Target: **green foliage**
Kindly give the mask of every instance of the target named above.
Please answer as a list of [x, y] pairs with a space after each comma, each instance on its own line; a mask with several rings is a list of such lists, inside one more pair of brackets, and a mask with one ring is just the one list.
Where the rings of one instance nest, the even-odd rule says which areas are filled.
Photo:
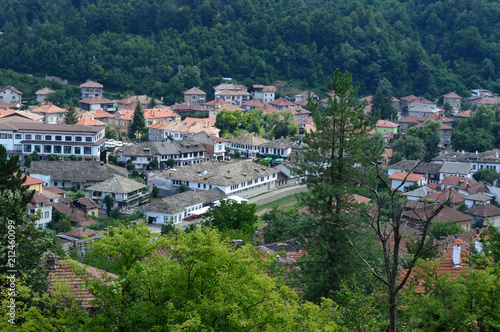
[[129, 128], [128, 137], [132, 139], [136, 138], [138, 133], [142, 140], [142, 135], [147, 135], [148, 131], [145, 120], [143, 108], [138, 100], [136, 107], [134, 111], [134, 115], [132, 121], [132, 122]]
[[159, 163], [157, 159], [152, 159], [154, 160], [150, 161], [149, 166], [153, 169], [159, 168], [158, 167]]
[[500, 180], [500, 175], [493, 169], [488, 169], [484, 168], [475, 172], [473, 175], [474, 180], [487, 182], [489, 184], [493, 184], [496, 179], [496, 181]]
[[[420, 238], [416, 240], [408, 239], [405, 244], [407, 251], [406, 257], [402, 261], [402, 265], [401, 263], [403, 269], [407, 269], [410, 267], [410, 263], [413, 259], [415, 254], [416, 253], [421, 242]], [[428, 239], [424, 244], [422, 252], [418, 257], [425, 260], [430, 259], [434, 259], [438, 257], [439, 251], [437, 246], [433, 241]]]
[[117, 164], [117, 161], [118, 157], [114, 155], [110, 154], [108, 156], [108, 162], [110, 163]]
[[185, 192], [190, 190], [188, 186], [186, 186], [183, 182], [178, 188], [177, 192], [180, 193]]
[[50, 161], [57, 161], [61, 160], [58, 158], [60, 157], [54, 154], [51, 154], [47, 156], [47, 160]]
[[77, 112], [76, 114], [76, 109], [73, 103], [70, 100], [70, 103], [68, 105], [67, 110], [64, 116], [64, 123], [69, 125], [76, 124], [78, 121]]
[[494, 147], [500, 147], [498, 136], [498, 131], [500, 119], [500, 110], [494, 110], [493, 108], [479, 105], [476, 110], [472, 112], [470, 118], [459, 122], [458, 126], [452, 131], [452, 145], [455, 150], [463, 150], [471, 152], [482, 152], [490, 150]]
[[132, 159], [131, 161], [130, 159], [126, 161], [126, 169], [129, 171], [134, 171], [135, 169], [135, 165], [132, 161]]
[[239, 151], [235, 151], [234, 156], [234, 157], [238, 159], [241, 158], [241, 152]]
[[[416, 137], [422, 140], [426, 147], [425, 154], [429, 154], [436, 144], [439, 144], [440, 139], [440, 135], [438, 129], [442, 127], [441, 122], [435, 120], [427, 119], [421, 126], [417, 126], [409, 128], [406, 135]], [[439, 154], [439, 150], [437, 148], [433, 150], [433, 153], [426, 159], [430, 160]]]
[[166, 166], [169, 167], [171, 167], [175, 166], [175, 160], [173, 159], [168, 159], [166, 162]]
[[392, 164], [396, 163], [402, 160], [403, 158], [409, 160], [419, 160], [423, 158], [426, 154], [426, 147], [423, 141], [419, 138], [414, 136], [408, 135], [408, 136], [400, 138], [393, 142], [392, 146], [391, 146], [394, 152], [390, 162]]
[[464, 232], [463, 228], [451, 222], [440, 221], [437, 221], [433, 222], [429, 230], [433, 238], [438, 240], [442, 237], [446, 237], [450, 236]]
[[75, 155], [69, 155], [69, 156], [65, 158], [65, 160], [74, 161], [78, 161], [78, 157]]
[[151, 195], [153, 198], [157, 198], [159, 194], [159, 188], [155, 185], [153, 183], [152, 192], [151, 190]]
[[464, 203], [462, 203], [457, 209], [457, 211], [464, 213], [464, 212], [468, 210], [468, 206]]
[[262, 215], [262, 220], [265, 224], [263, 231], [263, 235], [265, 243], [272, 243], [290, 240], [299, 237], [301, 233], [300, 230], [301, 224], [306, 223], [305, 216], [301, 215], [296, 211], [283, 211], [276, 207]]
[[117, 132], [115, 128], [109, 125], [108, 124], [105, 128], [105, 138], [110, 139], [116, 139], [117, 135]]
[[106, 212], [108, 216], [108, 218], [111, 218], [111, 211], [113, 207], [116, 202], [115, 198], [109, 195], [106, 195], [101, 202], [101, 206], [105, 207], [106, 208]]
[[348, 73], [342, 74], [337, 70], [333, 78], [328, 80], [325, 91], [335, 91], [336, 97], [329, 96], [329, 107], [324, 109], [310, 99], [317, 130], [306, 135], [304, 139], [305, 147], [302, 156], [298, 159], [297, 175], [306, 179], [308, 191], [303, 194], [300, 201], [314, 217], [309, 218], [308, 226], [302, 232], [302, 236], [307, 239], [308, 256], [304, 262], [300, 264], [306, 283], [305, 297], [309, 299], [317, 299], [330, 295], [330, 290], [339, 289], [341, 280], [347, 278], [354, 271], [356, 258], [347, 241], [346, 233], [357, 239], [357, 231], [360, 224], [361, 211], [367, 207], [355, 203], [349, 196], [360, 189], [353, 181], [357, 180], [366, 184], [374, 183], [374, 170], [372, 162], [379, 159], [383, 146], [374, 144], [368, 134], [372, 127], [370, 118], [364, 114], [362, 105], [358, 104], [356, 96], [358, 88], [352, 85], [352, 76]]
[[164, 236], [168, 236], [173, 234], [177, 234], [180, 230], [181, 229], [177, 228], [172, 220], [170, 220], [168, 221], [162, 225], [161, 230], [161, 235]]
[[204, 225], [217, 227], [222, 233], [233, 230], [240, 230], [245, 237], [242, 240], [249, 242], [256, 231], [256, 226], [258, 219], [256, 215], [256, 205], [245, 202], [239, 203], [233, 200], [220, 200], [220, 206], [211, 206], [205, 214], [205, 218]]
[[392, 87], [391, 83], [385, 78], [379, 81], [377, 89], [373, 97], [372, 104], [372, 110], [379, 112], [381, 119], [396, 119], [397, 115], [397, 111], [394, 107], [392, 103], [393, 96]]

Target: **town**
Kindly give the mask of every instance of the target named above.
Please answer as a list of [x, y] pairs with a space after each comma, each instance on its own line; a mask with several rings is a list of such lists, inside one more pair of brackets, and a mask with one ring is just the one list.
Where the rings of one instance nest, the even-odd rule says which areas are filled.
[[[232, 242], [237, 249], [248, 243], [262, 255], [276, 257], [278, 264], [298, 272], [301, 258], [308, 255], [308, 248], [297, 233], [288, 233], [276, 223], [283, 218], [296, 220], [302, 216], [321, 215], [321, 208], [301, 205], [300, 195], [309, 193], [311, 180], [322, 179], [322, 173], [335, 158], [343, 159], [343, 154], [316, 162], [316, 173], [310, 170], [310, 138], [325, 132], [323, 125], [315, 121], [321, 109], [341, 107], [343, 96], [334, 90], [320, 93], [305, 91], [294, 96], [275, 98], [277, 90], [274, 86], [254, 85], [248, 87], [228, 81], [213, 87], [215, 99], [207, 101], [205, 92], [196, 87], [185, 91], [183, 104], [163, 105], [162, 101], [145, 95], [137, 95], [118, 100], [106, 99], [103, 84], [89, 80], [79, 85], [81, 104], [61, 106], [49, 101], [55, 92], [47, 87], [36, 92], [36, 106], [23, 103], [23, 92], [10, 85], [0, 89], [0, 143], [4, 148], [5, 160], [17, 160], [19, 170], [25, 173], [24, 188], [31, 192], [30, 200], [23, 208], [39, 230], [53, 231], [62, 250], [84, 266], [85, 258], [107, 234], [108, 228], [123, 224], [136, 224], [151, 233], [153, 242], [173, 233], [192, 232], [209, 221], [241, 213], [253, 218], [248, 232], [243, 221], [233, 228]], [[385, 96], [381, 104], [379, 95], [358, 97], [356, 106], [370, 123], [360, 131], [372, 126], [366, 134], [369, 144], [380, 145], [380, 152], [373, 161], [380, 179], [387, 182], [390, 197], [400, 211], [400, 222], [405, 228], [403, 234], [408, 241], [426, 240], [427, 231], [432, 233], [441, 253], [433, 258], [440, 262], [436, 271], [457, 279], [468, 264], [462, 255], [480, 247], [481, 232], [500, 227], [500, 163], [499, 150], [481, 141], [462, 143], [458, 137], [467, 130], [469, 124], [495, 113], [490, 107], [500, 103], [500, 98], [488, 90], [474, 89], [466, 99], [451, 91], [434, 102], [414, 95], [399, 97]], [[74, 293], [82, 307], [92, 307], [95, 296], [85, 288], [85, 280], [68, 273], [70, 266], [52, 252], [42, 265], [48, 275], [49, 289], [54, 290], [57, 283], [71, 279], [85, 289]], [[346, 193], [348, 204], [361, 205], [363, 213], [380, 222], [374, 215], [385, 208], [376, 199], [380, 196], [363, 195], [354, 190]], [[94, 268], [91, 273], [98, 279], [115, 280], [119, 276]], [[402, 259], [420, 252], [403, 243], [399, 249]], [[329, 204], [350, 217], [350, 208], [335, 200]], [[366, 167], [362, 162], [352, 162], [352, 169]], [[368, 175], [357, 187], [371, 185]], [[416, 264], [410, 260], [404, 268], [411, 270]], [[390, 111], [381, 117], [380, 111], [389, 106]]]

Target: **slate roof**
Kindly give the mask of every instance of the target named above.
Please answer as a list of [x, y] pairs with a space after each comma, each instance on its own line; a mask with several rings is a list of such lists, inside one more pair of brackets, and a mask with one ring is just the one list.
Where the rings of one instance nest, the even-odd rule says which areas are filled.
[[444, 162], [440, 170], [440, 173], [461, 174], [466, 175], [470, 173], [472, 169], [472, 167], [471, 163], [450, 162]]
[[443, 153], [433, 159], [433, 161], [440, 161], [461, 162], [466, 162], [475, 163], [479, 162], [490, 163], [500, 163], [500, 157], [497, 151], [490, 150], [483, 152], [479, 153], [471, 152], [449, 151], [447, 153]]
[[203, 190], [195, 192], [193, 191], [188, 191], [164, 198], [160, 200], [144, 205], [140, 210], [151, 212], [170, 214], [172, 215], [183, 212], [187, 207], [198, 204], [207, 204], [219, 200], [225, 196], [221, 190], [217, 188], [213, 188], [208, 190]]
[[465, 212], [467, 213], [476, 216], [486, 218], [500, 215], [500, 208], [492, 204], [483, 204], [481, 205], [477, 205], [472, 207]]
[[259, 137], [256, 133], [249, 133], [242, 136], [232, 138], [228, 141], [234, 144], [238, 144], [252, 146], [261, 146], [262, 144], [269, 143], [270, 141], [264, 138]]
[[83, 238], [84, 236], [91, 237], [100, 234], [100, 232], [96, 230], [89, 229], [85, 227], [80, 227], [68, 232], [63, 233], [63, 234], [76, 238]]
[[435, 192], [433, 189], [426, 187], [420, 187], [416, 189], [402, 194], [404, 196], [411, 196], [423, 198], [429, 196]]
[[98, 205], [95, 201], [88, 197], [80, 197], [74, 202], [76, 206], [81, 206], [87, 209], [91, 209], [98, 208]]
[[[49, 124], [41, 123], [41, 122], [23, 118], [15, 119], [14, 120], [8, 117], [0, 118], [0, 130], [4, 130], [8, 131], [12, 130], [18, 132], [23, 132], [34, 133], [38, 132], [43, 133], [80, 134], [91, 134], [93, 135], [101, 131], [104, 127], [83, 126], [71, 125]], [[100, 143], [99, 142], [93, 142], [93, 144]]]
[[302, 258], [307, 252], [303, 247], [303, 243], [299, 242], [295, 240], [287, 240], [289, 241], [277, 242], [264, 245], [258, 247], [258, 250], [270, 255], [276, 256], [279, 253], [285, 253], [285, 256], [278, 257], [279, 261], [283, 263], [291, 264], [296, 262]]
[[[437, 221], [450, 222], [448, 221], [456, 222], [471, 221], [473, 218], [450, 207], [444, 206], [442, 210], [437, 214], [433, 221]], [[403, 215], [411, 219], [420, 220], [420, 217], [424, 222], [428, 220], [441, 204], [429, 204], [411, 211], [404, 212]]]
[[127, 177], [116, 175], [111, 178], [102, 182], [96, 184], [86, 188], [86, 190], [93, 191], [103, 192], [108, 193], [123, 194], [128, 193], [145, 188], [148, 187], [147, 186], [134, 180]]
[[124, 168], [118, 166], [106, 164], [102, 165], [101, 166], [99, 161], [37, 161], [31, 163], [30, 171], [31, 175], [37, 174], [50, 175], [53, 181], [89, 182], [103, 181], [109, 179], [115, 175], [119, 175], [128, 176], [128, 171]]
[[84, 83], [80, 84], [79, 88], [103, 88], [103, 85], [97, 82], [90, 80], [88, 80]]
[[278, 139], [269, 141], [261, 144], [260, 147], [268, 148], [281, 149], [286, 149], [290, 148], [295, 145], [295, 142], [291, 140], [288, 138], [283, 138], [283, 137]]
[[184, 140], [178, 140], [173, 142], [173, 143], [181, 153], [199, 152], [201, 151], [205, 152], [206, 150], [200, 143], [191, 139], [186, 139]]
[[468, 200], [476, 201], [481, 202], [487, 202], [492, 200], [492, 197], [486, 195], [480, 192], [479, 192], [466, 197], [465, 199]]
[[[414, 173], [425, 174], [439, 174], [439, 170], [441, 169], [442, 165], [438, 164], [422, 162], [414, 171]], [[395, 169], [403, 171], [408, 172], [418, 163], [418, 161], [412, 160], [401, 160], [401, 161], [390, 166], [389, 165], [389, 169]]]
[[[205, 162], [181, 167], [174, 170], [173, 169], [162, 172], [157, 176], [169, 179], [176, 180], [208, 184], [225, 187], [277, 173], [277, 170], [258, 164], [250, 160], [245, 160], [215, 161], [214, 160]], [[206, 171], [205, 175], [201, 174]]]

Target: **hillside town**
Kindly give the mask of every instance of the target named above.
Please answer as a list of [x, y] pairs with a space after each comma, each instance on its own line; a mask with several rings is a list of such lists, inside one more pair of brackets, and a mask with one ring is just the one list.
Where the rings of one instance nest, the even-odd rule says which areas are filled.
[[[34, 193], [25, 210], [39, 229], [57, 230], [57, 238], [64, 252], [81, 258], [91, 251], [92, 244], [107, 234], [104, 220], [118, 219], [142, 224], [158, 236], [169, 227], [188, 230], [231, 202], [264, 205], [307, 190], [305, 183], [316, 174], [297, 172], [297, 162], [303, 159], [307, 135], [319, 131], [313, 115], [317, 107], [327, 108], [337, 103], [337, 94], [331, 90], [323, 100], [316, 92], [306, 91], [291, 97], [275, 98], [277, 90], [274, 86], [253, 85], [249, 88], [239, 84], [226, 83], [213, 87], [215, 99], [207, 102], [205, 92], [196, 87], [184, 91], [184, 103], [166, 106], [162, 101], [143, 95], [116, 100], [106, 99], [103, 84], [90, 80], [80, 85], [81, 100], [79, 106], [62, 108], [44, 100], [53, 90], [46, 87], [36, 92], [38, 105], [24, 105], [21, 91], [10, 85], [0, 89], [0, 144], [5, 148], [7, 158], [18, 158], [21, 169], [26, 175], [24, 186]], [[458, 123], [468, 119], [477, 111], [463, 109], [463, 98], [452, 92], [442, 96], [441, 105], [418, 96], [391, 97], [393, 117], [374, 121], [368, 136], [380, 138], [383, 150], [376, 163], [390, 187], [400, 197], [401, 221], [405, 226], [405, 235], [412, 239], [427, 231], [429, 221], [458, 226], [456, 237], [442, 236], [439, 273], [451, 273], [454, 279], [467, 264], [461, 257], [478, 241], [481, 232], [489, 227], [500, 228], [500, 190], [497, 177], [492, 181], [484, 177], [484, 172], [500, 173], [500, 150], [473, 151], [453, 150], [452, 134]], [[292, 237], [269, 243], [264, 239], [264, 223], [253, 237], [253, 246], [263, 254], [272, 255], [282, 266], [292, 266], [309, 253], [303, 243]], [[222, 125], [224, 115], [256, 115], [263, 127], [266, 114], [293, 127], [289, 136], [280, 136], [275, 128], [261, 127], [253, 131], [239, 128], [228, 130]], [[409, 140], [417, 129], [425, 127], [435, 123], [433, 134], [439, 139], [429, 153], [414, 159], [407, 159], [395, 142]], [[69, 268], [52, 256], [43, 264], [51, 283], [63, 281]], [[487, 90], [472, 90], [466, 105], [497, 105], [500, 99]], [[368, 118], [374, 114], [373, 96], [357, 99], [358, 106]], [[376, 201], [353, 192], [349, 194], [349, 200], [376, 210]], [[92, 306], [93, 295], [87, 291], [79, 293], [81, 306]], [[142, 114], [145, 128], [136, 128], [137, 112]], [[68, 114], [73, 111], [75, 122], [67, 125]], [[307, 216], [316, 212], [299, 206]], [[402, 245], [401, 255], [407, 255], [409, 249]], [[241, 247], [241, 240], [234, 240], [235, 245]], [[118, 278], [110, 272], [109, 279]]]

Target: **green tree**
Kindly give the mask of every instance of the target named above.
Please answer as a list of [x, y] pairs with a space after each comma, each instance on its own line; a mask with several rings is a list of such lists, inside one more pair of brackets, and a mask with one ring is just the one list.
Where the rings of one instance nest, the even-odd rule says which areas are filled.
[[127, 159], [126, 165], [126, 169], [129, 171], [134, 171], [135, 169], [135, 165], [130, 158], [128, 161]]
[[391, 164], [397, 163], [403, 159], [412, 160], [419, 160], [423, 158], [426, 154], [426, 147], [423, 141], [419, 138], [415, 136], [410, 135], [400, 138], [393, 142], [392, 146], [393, 152], [393, 156], [391, 159]]
[[47, 102], [51, 103], [55, 105], [63, 105], [66, 101], [67, 97], [66, 96], [66, 91], [64, 90], [57, 90], [54, 92], [50, 93], [46, 95], [45, 100]]
[[458, 225], [455, 224], [451, 222], [439, 221], [435, 221], [437, 222], [433, 222], [431, 226], [429, 231], [433, 238], [438, 240], [442, 237], [446, 237], [465, 232], [464, 231], [464, 229]]
[[431, 119], [427, 119], [421, 126], [417, 126], [409, 128], [407, 132], [407, 136], [412, 136], [420, 138], [426, 146], [425, 154], [427, 155], [430, 151], [434, 151], [430, 156], [429, 154], [428, 161], [438, 155], [438, 149], [434, 148], [440, 141], [440, 135], [438, 129], [442, 126], [441, 122]]
[[306, 299], [317, 299], [328, 296], [331, 290], [339, 289], [341, 280], [350, 276], [355, 269], [355, 254], [349, 247], [345, 233], [360, 228], [360, 215], [356, 212], [361, 206], [350, 199], [350, 195], [357, 192], [358, 188], [352, 181], [356, 179], [368, 183], [373, 180], [374, 172], [372, 162], [379, 159], [383, 146], [373, 144], [368, 134], [372, 127], [370, 118], [364, 114], [362, 105], [357, 104], [356, 96], [358, 88], [352, 85], [352, 77], [349, 73], [341, 74], [338, 69], [325, 87], [325, 92], [334, 90], [336, 96], [328, 95], [329, 107], [322, 109], [319, 104], [309, 100], [317, 130], [306, 134], [304, 139], [305, 147], [302, 156], [298, 159], [296, 172], [299, 177], [306, 179], [308, 191], [301, 196], [300, 201], [315, 218], [310, 218], [309, 227], [304, 229], [302, 236], [307, 239], [308, 256], [300, 266], [306, 278]]
[[222, 232], [234, 230], [241, 230], [246, 237], [244, 240], [249, 241], [252, 237], [256, 230], [256, 226], [258, 219], [256, 215], [256, 205], [245, 202], [239, 203], [233, 200], [220, 200], [220, 206], [211, 206], [205, 215], [206, 219], [204, 224], [208, 226], [215, 226]]
[[141, 135], [147, 135], [148, 131], [144, 115], [144, 112], [141, 105], [139, 101], [138, 101], [136, 107], [134, 111], [134, 115], [129, 129], [128, 136], [128, 137], [132, 139], [137, 137], [138, 133], [140, 138]]
[[78, 121], [78, 119], [75, 106], [71, 100], [67, 107], [67, 110], [64, 116], [64, 123], [69, 125], [76, 124]]
[[495, 171], [497, 170], [484, 168], [475, 172], [473, 175], [474, 180], [487, 182], [489, 184], [493, 184], [496, 179], [496, 181], [500, 180], [500, 174]]
[[159, 190], [157, 186], [155, 185], [154, 184], [151, 192], [151, 196], [154, 198], [157, 198], [159, 194]]
[[215, 126], [221, 130], [221, 136], [227, 133], [231, 134], [237, 129], [241, 122], [243, 117], [241, 111], [229, 111], [224, 108], [221, 112], [217, 113]]
[[101, 206], [105, 207], [108, 218], [108, 220], [111, 216], [111, 211], [113, 207], [116, 202], [115, 198], [109, 195], [106, 195], [101, 202]]
[[105, 138], [110, 139], [116, 139], [117, 135], [117, 132], [115, 128], [109, 125], [108, 124], [105, 128]]
[[150, 161], [149, 166], [153, 169], [159, 168], [158, 167], [159, 163], [157, 159], [152, 159], [154, 160]]
[[273, 134], [274, 138], [278, 139], [282, 137], [293, 137], [298, 134], [299, 126], [300, 125], [295, 124], [294, 121], [294, 116], [292, 112], [284, 112], [283, 115], [284, 119], [276, 124], [273, 129]]
[[169, 159], [166, 161], [166, 165], [167, 167], [171, 167], [175, 166], [175, 162], [176, 163], [174, 159]]
[[300, 235], [300, 226], [307, 223], [307, 217], [301, 215], [296, 211], [283, 211], [276, 207], [262, 215], [262, 220], [266, 225], [263, 230], [263, 234], [265, 243], [270, 243], [282, 241], [285, 241], [296, 238]]
[[377, 89], [373, 97], [372, 104], [372, 110], [379, 112], [381, 119], [396, 119], [397, 115], [397, 111], [394, 107], [392, 103], [393, 95], [392, 86], [390, 82], [385, 78], [379, 81]]

